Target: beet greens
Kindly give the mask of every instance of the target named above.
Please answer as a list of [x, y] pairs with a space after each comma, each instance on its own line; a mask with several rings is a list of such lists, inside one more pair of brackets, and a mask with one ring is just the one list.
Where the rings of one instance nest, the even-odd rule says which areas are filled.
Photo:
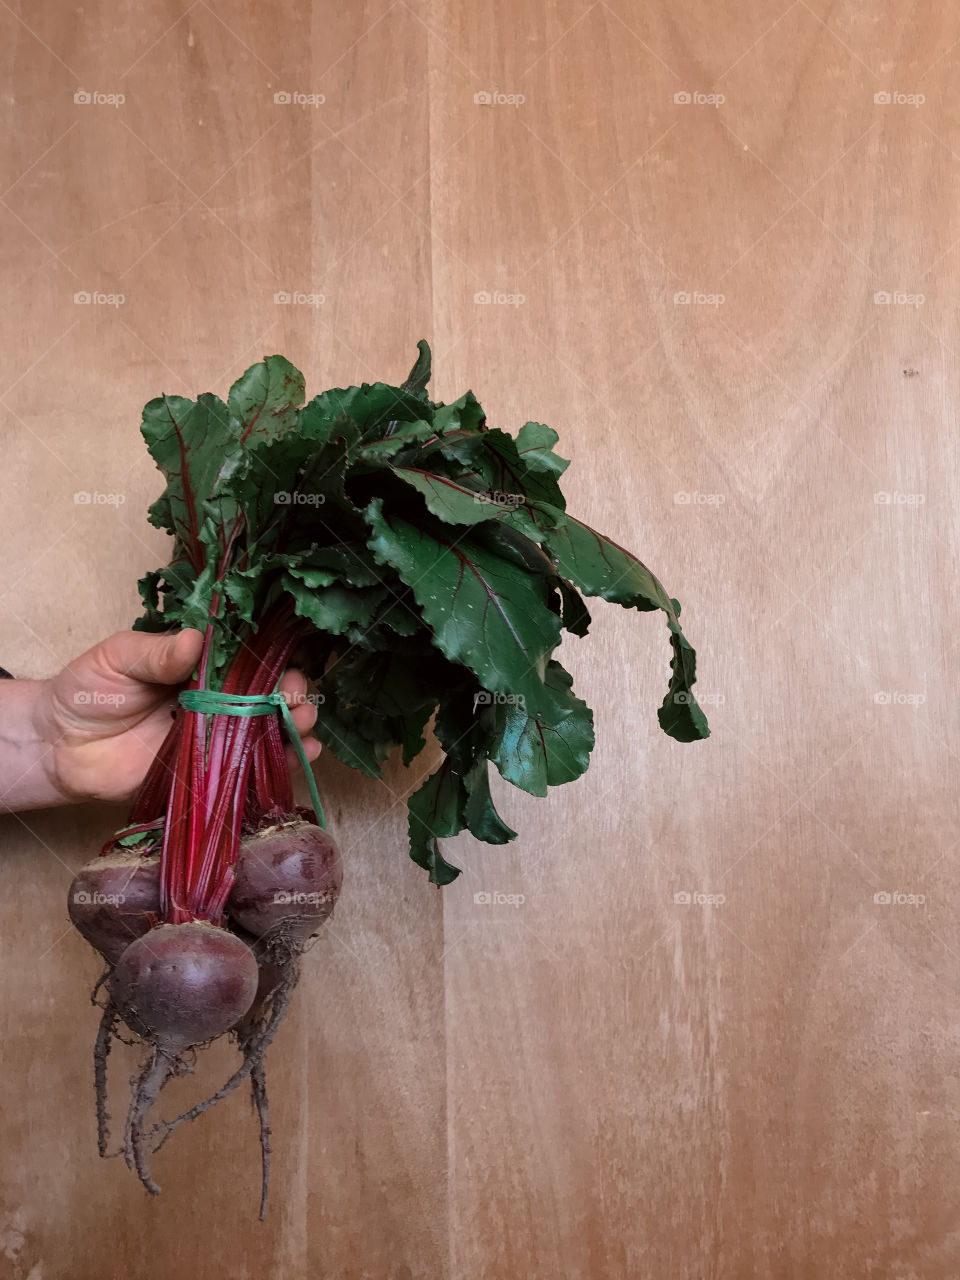
[[[527, 422], [516, 435], [489, 426], [472, 390], [448, 405], [427, 398], [431, 351], [421, 340], [419, 359], [402, 387], [378, 383], [329, 390], [304, 404], [304, 377], [281, 356], [271, 356], [242, 374], [225, 402], [208, 393], [194, 401], [165, 395], [145, 406], [142, 431], [168, 486], [150, 512], [151, 522], [176, 536], [173, 562], [140, 583], [147, 611], [136, 625], [148, 631], [195, 625], [208, 633], [199, 686], [261, 692], [271, 688], [299, 641], [303, 665], [322, 695], [316, 735], [339, 760], [374, 778], [395, 747], [408, 765], [424, 745], [424, 730], [433, 712], [444, 761], [409, 800], [410, 854], [436, 884], [448, 884], [460, 871], [442, 857], [436, 840], [467, 829], [478, 839], [499, 845], [515, 837], [493, 807], [488, 780], [488, 760], [513, 784], [537, 796], [585, 771], [594, 740], [592, 714], [553, 655], [564, 630], [583, 637], [591, 621], [583, 596], [596, 596], [639, 611], [663, 610], [670, 631], [672, 677], [658, 717], [663, 731], [682, 742], [706, 737], [710, 730], [693, 694], [696, 655], [681, 631], [678, 605], [639, 559], [568, 514], [558, 480], [569, 464], [553, 451], [558, 435], [543, 423]], [[182, 847], [170, 881], [190, 890], [187, 909], [214, 917], [223, 899], [243, 791], [234, 775], [252, 750], [260, 812], [291, 806], [276, 724], [243, 727], [226, 720], [214, 725], [208, 776], [193, 775], [212, 821], [202, 869], [198, 848]], [[144, 821], [163, 783], [157, 770], [132, 820]], [[186, 768], [192, 753], [186, 746], [176, 758]]]

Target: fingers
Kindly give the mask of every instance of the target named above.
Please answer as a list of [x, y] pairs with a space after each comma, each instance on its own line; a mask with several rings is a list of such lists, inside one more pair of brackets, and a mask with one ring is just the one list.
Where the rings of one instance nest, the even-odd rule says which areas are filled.
[[296, 669], [290, 669], [284, 675], [278, 685], [279, 691], [284, 694], [294, 722], [301, 735], [306, 734], [314, 725], [317, 719], [318, 711], [315, 702], [307, 700], [307, 681], [304, 673]]
[[185, 629], [174, 634], [156, 635], [134, 631], [118, 632], [103, 641], [91, 651], [95, 659], [111, 673], [152, 684], [177, 684], [187, 680], [199, 662], [203, 644], [203, 635], [199, 630]]
[[[322, 745], [315, 737], [309, 736], [302, 739], [302, 743], [308, 762], [314, 762], [322, 752]], [[285, 748], [286, 759], [292, 774], [296, 773], [301, 767], [299, 759], [294, 748], [288, 744]]]
[[[299, 733], [307, 760], [311, 762], [317, 759], [322, 749], [321, 744], [309, 731], [317, 720], [318, 711], [316, 703], [308, 700], [308, 687], [307, 680], [303, 672], [297, 669], [289, 669], [279, 682], [278, 689], [285, 697], [288, 705], [291, 709], [291, 715]], [[287, 745], [285, 749], [289, 766], [293, 772], [300, 767], [299, 759], [293, 745]]]

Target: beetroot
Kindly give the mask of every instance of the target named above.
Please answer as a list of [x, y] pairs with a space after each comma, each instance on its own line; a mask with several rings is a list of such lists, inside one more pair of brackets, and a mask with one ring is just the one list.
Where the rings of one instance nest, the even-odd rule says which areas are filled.
[[293, 944], [303, 942], [313, 934], [332, 913], [342, 885], [342, 860], [336, 843], [326, 830], [307, 821], [274, 826], [246, 837], [241, 844], [239, 858], [235, 868], [235, 882], [225, 908], [232, 922], [255, 937], [268, 941], [280, 940]]
[[[152, 1055], [133, 1084], [133, 1093], [127, 1119], [124, 1152], [128, 1166], [135, 1168], [142, 1182], [153, 1195], [159, 1192], [147, 1165], [143, 1121], [168, 1078], [179, 1069], [183, 1053], [228, 1031], [248, 1012], [257, 994], [260, 973], [253, 952], [240, 938], [209, 922], [195, 921], [161, 925], [134, 941], [124, 952], [109, 978], [110, 1003], [104, 1013], [104, 1026], [121, 1016], [132, 1031], [154, 1046]], [[105, 1147], [105, 1133], [101, 1128], [101, 1147]], [[98, 1115], [103, 1104], [98, 1094]]]
[[130, 943], [149, 931], [158, 916], [160, 856], [145, 857], [120, 851], [95, 859], [80, 869], [71, 884], [68, 896], [68, 912], [71, 920], [85, 939], [96, 948], [110, 965], [115, 965]]
[[153, 1043], [161, 1053], [173, 1056], [226, 1032], [248, 1011], [256, 995], [259, 977], [256, 959], [248, 946], [234, 935], [212, 924], [197, 921], [178, 925], [161, 925], [127, 946], [108, 982], [111, 998], [117, 1010], [134, 1032]]

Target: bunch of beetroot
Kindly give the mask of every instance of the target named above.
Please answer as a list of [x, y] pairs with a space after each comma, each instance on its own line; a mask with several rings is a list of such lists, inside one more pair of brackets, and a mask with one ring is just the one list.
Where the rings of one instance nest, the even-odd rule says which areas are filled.
[[[161, 397], [145, 405], [141, 431], [167, 485], [148, 518], [175, 537], [171, 563], [141, 580], [143, 630], [197, 627], [205, 633], [202, 656], [179, 710], [123, 827], [77, 876], [70, 890], [70, 918], [106, 961], [95, 1066], [100, 1153], [107, 1154], [106, 1062], [121, 1021], [149, 1050], [133, 1085], [121, 1150], [146, 1187], [156, 1193], [148, 1157], [172, 1132], [249, 1079], [261, 1126], [264, 1214], [270, 1152], [264, 1061], [297, 980], [303, 946], [331, 913], [341, 887], [342, 862], [319, 809], [295, 805], [279, 716], [236, 711], [271, 694], [291, 661], [304, 668], [317, 689], [318, 736], [339, 759], [373, 777], [395, 747], [408, 765], [420, 751], [429, 720], [443, 751], [440, 765], [408, 799], [411, 856], [441, 885], [460, 873], [442, 857], [437, 840], [464, 830], [497, 845], [516, 837], [494, 808], [488, 777], [489, 762], [511, 783], [537, 795], [584, 772], [593, 744], [593, 716], [554, 654], [564, 629], [581, 637], [591, 624], [584, 595], [666, 614], [673, 653], [668, 693], [658, 713], [663, 731], [684, 742], [710, 732], [693, 695], [695, 656], [678, 623], [679, 606], [637, 558], [567, 514], [558, 481], [567, 463], [553, 451], [557, 433], [537, 422], [526, 423], [515, 436], [489, 426], [472, 391], [449, 405], [429, 400], [430, 349], [421, 341], [419, 359], [402, 387], [379, 383], [329, 390], [304, 404], [304, 378], [281, 356], [268, 357], [242, 375], [227, 396]], [[233, 1037], [241, 1064], [219, 1091], [171, 1121], [150, 1123], [150, 1113], [166, 1080], [192, 1070], [193, 1050], [224, 1034]]]

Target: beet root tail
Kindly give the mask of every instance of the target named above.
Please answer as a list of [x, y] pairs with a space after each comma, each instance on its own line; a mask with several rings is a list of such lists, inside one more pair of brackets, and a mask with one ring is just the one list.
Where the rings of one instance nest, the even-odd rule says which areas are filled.
[[153, 1195], [160, 1194], [160, 1188], [151, 1177], [147, 1157], [147, 1145], [144, 1133], [145, 1120], [164, 1085], [174, 1070], [176, 1059], [157, 1047], [139, 1075], [131, 1080], [131, 1101], [126, 1124], [124, 1153], [127, 1166], [135, 1170], [145, 1188]]
[[251, 1069], [251, 1082], [252, 1098], [258, 1115], [260, 1130], [261, 1158], [262, 1173], [261, 1178], [261, 1196], [259, 1214], [259, 1221], [265, 1220], [269, 1193], [271, 1152], [270, 1139], [271, 1135], [265, 1072], [262, 1056]]
[[94, 1072], [98, 1141], [98, 1149], [101, 1157], [106, 1157], [109, 1138], [109, 1124], [110, 1116], [107, 1110], [107, 1060], [118, 1015], [112, 1004], [107, 1004], [103, 1011], [94, 1048]]

